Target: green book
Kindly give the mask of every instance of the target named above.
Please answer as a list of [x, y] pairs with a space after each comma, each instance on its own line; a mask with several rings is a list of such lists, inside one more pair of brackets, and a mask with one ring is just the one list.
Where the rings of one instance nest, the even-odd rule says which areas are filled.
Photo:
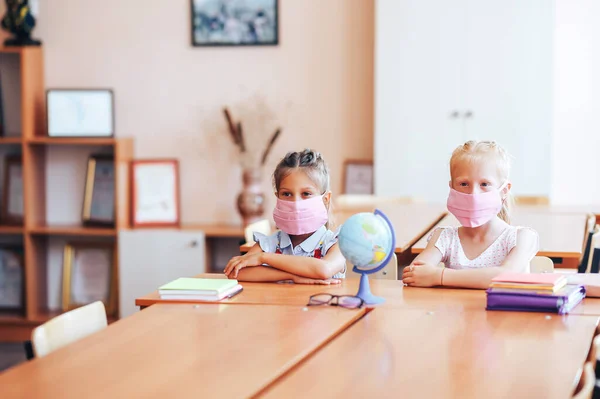
[[198, 295], [218, 295], [238, 284], [238, 280], [228, 279], [214, 279], [192, 278], [180, 278], [159, 287], [159, 294]]

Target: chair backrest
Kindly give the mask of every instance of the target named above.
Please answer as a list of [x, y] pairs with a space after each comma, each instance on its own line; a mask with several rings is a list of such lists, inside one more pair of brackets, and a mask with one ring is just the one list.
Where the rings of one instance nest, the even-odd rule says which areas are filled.
[[[394, 254], [390, 260], [386, 265], [386, 266], [377, 272], [369, 275], [370, 278], [380, 279], [397, 280], [398, 278], [398, 263], [396, 254]], [[361, 276], [361, 275], [352, 271], [353, 265], [346, 261], [346, 267], [347, 271], [346, 274], [346, 278], [357, 278]]]
[[106, 328], [107, 324], [107, 319], [105, 307], [101, 301], [98, 301], [64, 313], [52, 319], [40, 326], [34, 329], [32, 335], [32, 342], [34, 351], [36, 357], [43, 357], [56, 350], [102, 329]]
[[258, 232], [269, 236], [272, 232], [272, 227], [268, 219], [262, 219], [262, 220], [252, 223], [246, 226], [244, 232], [246, 243], [250, 244], [254, 244], [253, 235], [254, 232]]
[[578, 273], [589, 273], [590, 269], [591, 261], [590, 255], [591, 245], [591, 241], [593, 234], [599, 230], [599, 226], [596, 223], [596, 219], [595, 214], [589, 214], [588, 217], [587, 222], [585, 227], [584, 238], [582, 245], [582, 254], [578, 268]]
[[549, 258], [544, 256], [534, 256], [530, 263], [530, 269], [531, 273], [554, 273], [554, 265], [553, 261]]
[[595, 232], [591, 238], [590, 259], [590, 263], [588, 269], [590, 273], [599, 273], [600, 269], [600, 232]]
[[598, 335], [600, 327], [600, 326], [597, 326], [596, 330], [596, 334], [592, 341], [592, 345], [590, 347], [586, 361], [591, 362], [594, 368], [595, 370], [596, 368], [596, 363], [597, 361], [600, 348], [600, 335]]
[[579, 383], [572, 398], [575, 399], [591, 399], [596, 381], [593, 367], [592, 362], [586, 362], [583, 368], [583, 371], [580, 378]]

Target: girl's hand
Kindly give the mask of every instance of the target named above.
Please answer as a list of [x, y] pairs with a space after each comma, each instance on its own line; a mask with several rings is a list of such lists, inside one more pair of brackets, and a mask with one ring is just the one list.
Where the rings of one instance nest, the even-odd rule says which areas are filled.
[[305, 277], [299, 276], [294, 276], [292, 280], [295, 284], [321, 285], [327, 285], [340, 284], [342, 280], [336, 279], [313, 279]]
[[416, 261], [412, 264], [404, 268], [402, 278], [403, 282], [409, 286], [422, 287], [431, 287], [441, 285], [441, 277], [442, 269], [438, 267], [429, 265], [421, 261]]
[[238, 275], [239, 270], [246, 267], [256, 266], [260, 266], [264, 263], [262, 260], [262, 256], [263, 252], [257, 252], [253, 253], [248, 253], [242, 256], [233, 257], [228, 263], [224, 270], [225, 275], [231, 279], [236, 279]]

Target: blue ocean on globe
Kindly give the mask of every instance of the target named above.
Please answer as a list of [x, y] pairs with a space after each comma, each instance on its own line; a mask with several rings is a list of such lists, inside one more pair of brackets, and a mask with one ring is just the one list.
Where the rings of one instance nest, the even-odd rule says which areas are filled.
[[392, 234], [389, 226], [381, 216], [373, 213], [359, 213], [350, 217], [343, 225], [339, 234], [339, 245], [341, 252], [345, 258], [355, 266], [363, 270], [368, 270], [376, 268], [380, 266], [390, 252], [394, 250], [392, 247]]

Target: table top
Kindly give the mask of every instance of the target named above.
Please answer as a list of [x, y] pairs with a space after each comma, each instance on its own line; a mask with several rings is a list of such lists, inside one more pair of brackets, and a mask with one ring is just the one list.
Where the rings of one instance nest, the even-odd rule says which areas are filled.
[[58, 350], [42, 358], [38, 358], [0, 374], [3, 398], [94, 397], [200, 397], [210, 393], [209, 397], [245, 397], [258, 391], [321, 347], [364, 315], [365, 309], [354, 310], [332, 307], [309, 308], [272, 306], [184, 305], [157, 305], [115, 323], [104, 330]]
[[[484, 290], [479, 290], [444, 288], [428, 288], [404, 287], [402, 281], [375, 279], [370, 279], [370, 286], [373, 294], [384, 297], [386, 302], [376, 308], [393, 308], [412, 309], [416, 308], [434, 311], [441, 310], [485, 310], [486, 304], [486, 294]], [[329, 293], [335, 295], [354, 295], [358, 292], [359, 278], [346, 278], [338, 285], [325, 286], [292, 284], [264, 283], [242, 282], [243, 291], [232, 298], [218, 302], [224, 304], [269, 304], [285, 306], [305, 306], [310, 296], [319, 293]], [[600, 315], [600, 298], [587, 298], [570, 313], [576, 315]], [[136, 306], [146, 307], [158, 303], [201, 303], [197, 301], [173, 301], [161, 300], [157, 292], [154, 292], [136, 299]]]
[[386, 397], [485, 398], [527, 397], [560, 398], [571, 397], [581, 368], [586, 358], [598, 319], [597, 317], [566, 317], [514, 312], [465, 312], [460, 310], [437, 312], [386, 308], [373, 311], [320, 351], [262, 392], [260, 397], [271, 398], [316, 397]]
[[[581, 255], [587, 216], [585, 213], [558, 213], [544, 212], [539, 210], [535, 211], [528, 211], [525, 209], [519, 209], [513, 213], [513, 220], [511, 224], [521, 226], [526, 226], [534, 228], [538, 232], [540, 239], [540, 249], [537, 255], [552, 257], [579, 258]], [[446, 226], [458, 226], [460, 225], [456, 218], [452, 215], [448, 213], [435, 227]], [[426, 247], [429, 234], [427, 234], [412, 247], [412, 253], [421, 253]]]

